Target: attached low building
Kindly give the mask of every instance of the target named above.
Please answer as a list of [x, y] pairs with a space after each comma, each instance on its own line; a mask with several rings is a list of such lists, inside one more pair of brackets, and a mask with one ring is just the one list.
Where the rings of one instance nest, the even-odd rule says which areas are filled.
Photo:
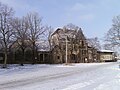
[[102, 62], [106, 62], [117, 61], [115, 59], [115, 55], [113, 51], [109, 50], [102, 50], [98, 51], [98, 59]]

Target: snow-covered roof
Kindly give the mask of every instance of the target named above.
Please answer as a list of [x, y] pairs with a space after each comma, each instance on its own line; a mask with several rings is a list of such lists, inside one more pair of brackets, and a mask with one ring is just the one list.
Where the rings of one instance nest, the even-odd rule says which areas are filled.
[[38, 49], [38, 51], [50, 51], [50, 49]]
[[37, 42], [38, 46], [38, 51], [50, 51], [49, 42], [46, 40], [40, 40]]
[[109, 52], [113, 53], [115, 51], [109, 50], [100, 50], [100, 52]]

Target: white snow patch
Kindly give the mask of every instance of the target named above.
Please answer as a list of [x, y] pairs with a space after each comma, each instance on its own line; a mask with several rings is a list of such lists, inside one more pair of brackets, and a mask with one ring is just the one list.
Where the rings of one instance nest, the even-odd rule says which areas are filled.
[[[48, 65], [44, 64], [38, 65], [33, 65], [25, 64], [25, 66], [14, 65], [10, 65], [9, 68], [10, 69], [0, 69], [0, 90], [115, 90], [119, 90], [120, 82], [120, 71], [119, 64], [117, 63], [86, 63], [74, 64], [75, 63], [67, 65], [63, 64]], [[17, 81], [23, 82], [32, 79], [33, 79], [33, 82], [27, 85], [18, 86], [14, 87], [10, 86], [12, 87], [3, 89], [3, 84], [11, 82], [13, 83], [14, 82], [19, 83]], [[14, 84], [12, 85], [14, 86]], [[35, 82], [36, 81], [38, 82]]]

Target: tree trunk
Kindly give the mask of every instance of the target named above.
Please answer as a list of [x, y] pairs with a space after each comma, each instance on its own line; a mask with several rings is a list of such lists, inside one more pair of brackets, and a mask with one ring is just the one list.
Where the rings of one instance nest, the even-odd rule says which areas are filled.
[[23, 66], [24, 66], [23, 62], [25, 61], [25, 49], [22, 49], [23, 58], [22, 59], [20, 65]]
[[36, 58], [35, 55], [35, 42], [33, 42], [33, 46], [32, 51], [33, 54], [32, 59], [32, 63], [34, 66]]
[[32, 59], [32, 63], [34, 66], [35, 62], [35, 50], [33, 48], [32, 52], [33, 54]]
[[3, 68], [7, 68], [7, 52], [5, 51], [4, 55], [5, 53], [4, 59], [4, 63]]
[[4, 61], [3, 68], [7, 68], [7, 46], [5, 46], [4, 53]]

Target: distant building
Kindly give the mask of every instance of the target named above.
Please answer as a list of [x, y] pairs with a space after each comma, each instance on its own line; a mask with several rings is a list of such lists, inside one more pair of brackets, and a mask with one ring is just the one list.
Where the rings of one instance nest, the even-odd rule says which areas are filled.
[[110, 50], [102, 50], [98, 51], [98, 58], [101, 62], [105, 62], [116, 61], [114, 52]]

